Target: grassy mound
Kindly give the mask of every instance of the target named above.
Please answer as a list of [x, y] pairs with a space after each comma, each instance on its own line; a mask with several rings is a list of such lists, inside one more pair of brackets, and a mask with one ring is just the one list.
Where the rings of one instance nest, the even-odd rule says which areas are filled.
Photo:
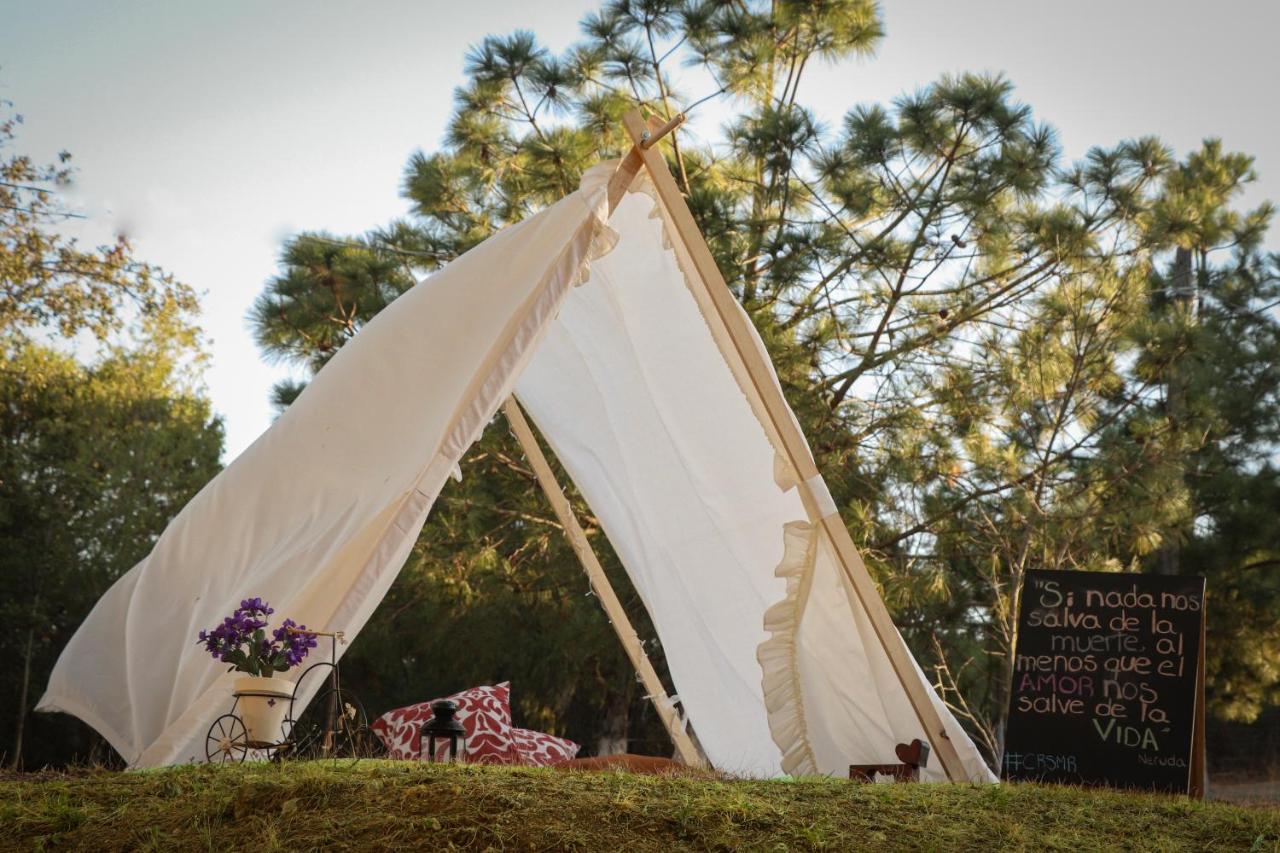
[[451, 767], [364, 760], [352, 766], [321, 763], [234, 767], [195, 766], [143, 772], [92, 771], [7, 777], [0, 782], [0, 849], [290, 849], [361, 850], [393, 847], [630, 850], [737, 849], [1115, 850], [1280, 850], [1280, 811], [1174, 798], [1028, 785], [858, 785], [836, 780], [770, 781], [710, 781], [514, 768]]

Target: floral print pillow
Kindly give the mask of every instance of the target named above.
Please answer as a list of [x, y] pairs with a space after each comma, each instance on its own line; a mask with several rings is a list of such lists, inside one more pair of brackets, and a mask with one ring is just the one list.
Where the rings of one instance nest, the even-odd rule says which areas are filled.
[[[510, 703], [510, 683], [504, 682], [497, 685], [476, 687], [443, 698], [459, 704], [456, 718], [463, 726], [466, 733], [465, 760], [470, 763], [485, 764], [514, 764], [520, 761], [513, 743]], [[421, 732], [423, 724], [432, 718], [431, 704], [440, 699], [434, 699], [390, 711], [377, 718], [370, 726], [385, 746], [390, 758], [426, 760]], [[447, 742], [437, 744], [437, 760], [447, 759]]]
[[512, 728], [511, 732], [519, 764], [534, 766], [549, 766], [564, 763], [574, 758], [580, 749], [580, 745], [570, 740], [531, 730], [520, 728]]

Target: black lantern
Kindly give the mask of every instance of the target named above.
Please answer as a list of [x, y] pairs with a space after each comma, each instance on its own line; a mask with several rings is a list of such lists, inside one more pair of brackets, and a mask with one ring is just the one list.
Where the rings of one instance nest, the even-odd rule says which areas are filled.
[[443, 745], [444, 740], [448, 740], [446, 763], [458, 763], [460, 756], [465, 757], [465, 728], [455, 717], [458, 709], [458, 704], [450, 700], [439, 700], [431, 704], [433, 717], [422, 726], [419, 742], [425, 742], [428, 762], [435, 762], [437, 754], [437, 743]]

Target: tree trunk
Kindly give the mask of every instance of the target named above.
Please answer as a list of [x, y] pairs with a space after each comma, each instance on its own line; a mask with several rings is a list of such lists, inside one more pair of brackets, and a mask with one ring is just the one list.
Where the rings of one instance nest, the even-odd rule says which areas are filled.
[[1003, 604], [1004, 622], [1000, 627], [1000, 633], [995, 639], [1003, 656], [997, 665], [997, 675], [993, 690], [994, 700], [990, 718], [994, 741], [992, 758], [996, 775], [1002, 775], [1003, 757], [1005, 749], [1009, 704], [1013, 691], [1012, 683], [1015, 676], [1019, 620], [1023, 586], [1025, 582], [1025, 569], [1020, 561], [1011, 568], [1007, 591], [1002, 593], [996, 586], [997, 595], [1007, 595], [1008, 599]]
[[[1187, 325], [1195, 323], [1198, 311], [1197, 287], [1192, 275], [1192, 253], [1190, 249], [1179, 247], [1175, 251], [1170, 290], [1175, 311]], [[1180, 435], [1185, 427], [1187, 407], [1185, 378], [1180, 361], [1185, 357], [1185, 352], [1180, 352], [1169, 366], [1166, 382], [1166, 414], [1175, 435]], [[1181, 543], [1170, 540], [1163, 543], [1159, 549], [1156, 565], [1157, 573], [1176, 576], [1181, 570]]]
[[21, 768], [21, 762], [29, 689], [31, 666], [34, 644], [34, 627], [28, 630], [24, 652], [23, 673], [18, 697], [13, 746], [13, 752], [9, 764], [10, 770], [17, 770]]
[[630, 691], [620, 691], [612, 697], [606, 712], [596, 746], [596, 756], [606, 756], [622, 754], [628, 751], [628, 735], [630, 700]]
[[997, 682], [992, 712], [992, 726], [994, 737], [994, 753], [992, 757], [997, 775], [1001, 775], [1005, 748], [1009, 700], [1012, 684], [1014, 655], [1010, 652], [1007, 662], [1000, 666], [1000, 675]]
[[[1009, 702], [1012, 694], [1012, 686], [1016, 661], [1015, 649], [1016, 645], [1016, 630], [1010, 636], [1003, 658], [997, 666], [998, 672], [993, 691], [994, 697], [991, 714], [991, 727], [994, 738], [994, 748], [992, 757], [997, 775], [1001, 774], [1004, 754]], [[1017, 598], [1011, 606], [1015, 627], [1017, 618]]]

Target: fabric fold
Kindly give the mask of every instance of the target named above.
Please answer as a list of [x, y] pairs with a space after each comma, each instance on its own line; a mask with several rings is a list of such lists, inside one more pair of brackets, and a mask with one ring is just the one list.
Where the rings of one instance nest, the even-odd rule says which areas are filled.
[[[245, 597], [262, 596], [282, 615], [324, 630], [341, 630], [354, 640], [403, 565], [445, 480], [500, 406], [573, 285], [588, 279], [591, 262], [610, 253], [620, 239], [607, 223], [606, 177], [588, 175], [578, 192], [489, 239], [402, 295], [345, 345], [274, 424], [194, 498], [164, 530], [152, 552], [107, 591], [61, 654], [37, 710], [70, 712], [90, 723], [135, 767], [204, 759], [204, 730], [231, 706], [227, 675], [193, 643], [197, 630], [217, 623]], [[192, 639], [162, 645], [173, 654], [156, 655], [156, 636]]]

